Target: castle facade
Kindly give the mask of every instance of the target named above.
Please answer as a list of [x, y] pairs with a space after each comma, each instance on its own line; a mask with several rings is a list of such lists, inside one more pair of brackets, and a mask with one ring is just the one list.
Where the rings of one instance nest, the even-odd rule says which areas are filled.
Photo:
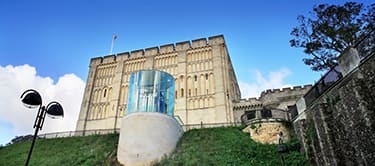
[[89, 72], [76, 130], [107, 129], [118, 128], [120, 122], [118, 119], [123, 117], [127, 104], [129, 78], [132, 73], [139, 70], [159, 70], [169, 73], [175, 77], [175, 107], [174, 114], [185, 124], [214, 123], [227, 123], [234, 122], [232, 107], [233, 107], [233, 101], [240, 100], [240, 92], [233, 68], [223, 36], [212, 37], [183, 42], [139, 50], [101, 57], [91, 59]]
[[241, 99], [240, 90], [223, 35], [222, 35], [182, 42], [128, 52], [102, 57], [91, 58], [88, 77], [76, 129], [78, 131], [101, 129], [116, 129], [120, 127], [120, 120], [123, 116], [127, 106], [130, 75], [135, 71], [144, 70], [158, 70], [166, 72], [174, 76], [175, 86], [174, 94], [175, 98], [174, 116], [182, 125], [216, 123], [234, 123], [241, 122], [241, 116], [250, 111], [255, 111], [267, 106], [274, 108], [286, 110], [283, 116], [289, 117], [288, 106], [294, 105], [297, 99], [305, 93], [306, 88], [297, 87], [292, 89], [264, 91], [259, 99]]

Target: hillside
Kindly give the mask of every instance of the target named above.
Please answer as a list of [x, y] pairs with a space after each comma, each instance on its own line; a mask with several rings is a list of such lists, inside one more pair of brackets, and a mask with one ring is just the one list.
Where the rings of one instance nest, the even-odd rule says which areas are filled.
[[[29, 165], [39, 166], [44, 165], [85, 165], [89, 166], [96, 165], [113, 165], [111, 159], [115, 157], [116, 155], [118, 136], [117, 134], [110, 134], [108, 135], [99, 135], [80, 137], [55, 138], [53, 139], [38, 139], [35, 144]], [[24, 165], [31, 143], [30, 141], [26, 142], [18, 143], [7, 146], [0, 149], [0, 166], [15, 166]]]
[[[264, 144], [256, 143], [250, 139], [248, 133], [244, 133], [237, 127], [227, 127], [225, 128], [219, 128], [203, 129], [191, 130], [185, 133], [181, 139], [175, 151], [171, 156], [163, 160], [156, 165], [164, 166], [165, 165], [176, 165], [193, 166], [200, 165], [204, 166], [215, 165], [240, 165], [265, 166], [282, 165], [280, 154], [277, 151], [277, 145]], [[286, 154], [284, 155], [285, 161], [285, 165], [289, 166], [294, 165], [302, 166], [303, 165], [309, 165], [309, 162], [305, 159], [303, 154], [297, 152], [298, 147], [296, 147], [297, 141], [295, 140], [288, 144], [291, 150]]]
[[[244, 165], [281, 165], [281, 157], [277, 150], [277, 145], [269, 145], [256, 143], [250, 139], [247, 133], [243, 133], [238, 127], [228, 127], [226, 128], [196, 129], [186, 132], [181, 139], [175, 151], [171, 156], [166, 158], [156, 165], [164, 166], [165, 165]], [[60, 138], [52, 139], [43, 139], [37, 140], [30, 163], [30, 165], [116, 165], [116, 151], [118, 135], [112, 134], [107, 135], [100, 135], [81, 137]], [[23, 165], [30, 147], [31, 142], [24, 142], [11, 145], [0, 149], [0, 165]], [[307, 160], [305, 160], [303, 154], [293, 150], [294, 145], [288, 144], [292, 149], [289, 153], [285, 154], [286, 165], [309, 165]]]

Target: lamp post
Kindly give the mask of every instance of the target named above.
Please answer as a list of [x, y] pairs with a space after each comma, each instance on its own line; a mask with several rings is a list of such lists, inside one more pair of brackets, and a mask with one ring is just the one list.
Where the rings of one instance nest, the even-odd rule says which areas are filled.
[[63, 117], [63, 109], [61, 105], [57, 102], [54, 101], [49, 103], [46, 107], [42, 105], [42, 99], [40, 95], [36, 90], [30, 89], [24, 92], [20, 97], [22, 102], [25, 106], [26, 107], [30, 109], [38, 108], [39, 107], [37, 116], [36, 117], [33, 128], [35, 128], [35, 131], [31, 146], [28, 155], [27, 159], [25, 163], [25, 166], [27, 166], [31, 157], [32, 152], [38, 132], [40, 129], [41, 131], [43, 125], [46, 114], [48, 114], [51, 118], [55, 119], [56, 118]]

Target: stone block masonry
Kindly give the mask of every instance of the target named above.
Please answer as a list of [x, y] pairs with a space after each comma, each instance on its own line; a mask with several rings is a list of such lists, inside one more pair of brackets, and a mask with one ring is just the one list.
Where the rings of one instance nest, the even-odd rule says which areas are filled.
[[186, 125], [190, 124], [211, 123], [230, 123], [234, 122], [232, 101], [240, 100], [240, 91], [223, 35], [208, 37], [194, 40], [163, 45], [159, 47], [153, 47], [101, 57], [91, 59], [88, 77], [76, 130], [107, 129], [115, 129], [120, 127], [121, 123], [119, 119], [123, 116], [127, 106], [130, 74], [140, 70], [158, 70], [166, 72], [172, 75], [175, 80], [175, 108], [174, 112], [182, 121]]
[[[373, 165], [375, 162], [375, 73], [375, 55], [370, 55], [367, 59], [363, 60], [358, 66], [353, 68], [353, 63], [348, 66], [351, 70], [345, 70], [345, 76], [335, 83], [320, 96], [309, 105], [306, 106], [305, 114], [304, 118], [298, 118], [294, 123], [294, 127], [298, 137], [301, 142], [306, 153], [313, 165]], [[346, 50], [353, 52], [352, 48]]]

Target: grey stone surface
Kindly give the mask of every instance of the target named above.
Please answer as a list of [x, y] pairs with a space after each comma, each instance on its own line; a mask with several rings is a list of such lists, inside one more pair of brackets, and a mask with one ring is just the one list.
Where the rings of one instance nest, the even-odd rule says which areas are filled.
[[306, 119], [297, 119], [294, 123], [296, 133], [303, 146], [302, 146], [313, 165], [373, 165], [375, 162], [375, 101], [375, 56], [372, 56], [355, 68], [347, 75], [336, 83], [326, 91], [310, 105], [307, 106], [305, 111]]

